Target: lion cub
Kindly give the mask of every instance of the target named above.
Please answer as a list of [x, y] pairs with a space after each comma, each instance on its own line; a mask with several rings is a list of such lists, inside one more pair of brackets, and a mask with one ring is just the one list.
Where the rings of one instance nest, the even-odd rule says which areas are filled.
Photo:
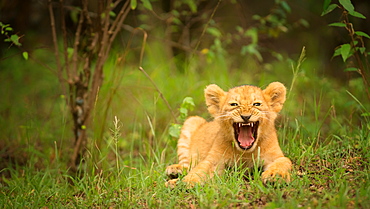
[[226, 92], [216, 85], [212, 84], [206, 87], [205, 92], [206, 105], [210, 114], [214, 117], [213, 121], [209, 122], [198, 116], [188, 118], [183, 125], [177, 147], [178, 153], [179, 163], [167, 167], [166, 174], [171, 178], [176, 178], [170, 180], [165, 184], [173, 188], [178, 180], [177, 176], [187, 169], [188, 173], [182, 180], [190, 187], [195, 185], [193, 184], [204, 182], [207, 178], [211, 178], [215, 173], [221, 174], [225, 167], [235, 165], [236, 161], [250, 167], [253, 167], [253, 158], [259, 157], [264, 169], [262, 176], [264, 182], [278, 175], [282, 177], [289, 182], [292, 163], [282, 152], [280, 148], [274, 123], [278, 113], [282, 108], [286, 98], [286, 89], [284, 85], [278, 82], [273, 82], [267, 86], [264, 90], [254, 86], [246, 85], [233, 88]]

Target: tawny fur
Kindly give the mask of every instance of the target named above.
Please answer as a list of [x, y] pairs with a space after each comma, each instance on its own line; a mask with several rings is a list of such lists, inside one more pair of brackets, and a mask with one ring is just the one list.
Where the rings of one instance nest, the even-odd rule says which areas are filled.
[[[179, 163], [167, 167], [166, 174], [172, 177], [176, 176], [186, 170], [188, 173], [182, 180], [192, 187], [194, 184], [204, 182], [207, 178], [211, 178], [215, 173], [221, 174], [226, 166], [230, 166], [240, 163], [250, 167], [254, 166], [253, 159], [259, 155], [264, 171], [262, 175], [263, 182], [279, 176], [290, 182], [291, 161], [283, 155], [278, 142], [275, 126], [275, 121], [277, 114], [282, 108], [285, 101], [286, 93], [286, 89], [284, 85], [278, 82], [272, 82], [267, 88], [263, 90], [257, 87], [246, 85], [233, 88], [226, 92], [216, 85], [212, 84], [206, 87], [205, 92], [206, 105], [210, 114], [214, 117], [213, 121], [209, 122], [198, 116], [188, 118], [184, 123], [178, 143], [178, 153]], [[234, 133], [233, 123], [242, 123], [247, 122], [241, 116], [249, 116], [248, 122], [258, 122], [258, 132], [253, 146], [246, 150], [239, 147], [235, 138]], [[174, 187], [179, 179], [175, 178], [168, 181], [167, 186]]]

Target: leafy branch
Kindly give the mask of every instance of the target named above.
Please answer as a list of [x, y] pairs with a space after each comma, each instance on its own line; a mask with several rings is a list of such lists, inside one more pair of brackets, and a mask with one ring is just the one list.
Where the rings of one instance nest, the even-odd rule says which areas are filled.
[[[3, 35], [7, 38], [4, 39], [4, 42], [10, 42], [11, 44], [10, 46], [14, 45], [18, 47], [20, 47], [23, 45], [20, 43], [20, 39], [25, 35], [20, 36], [16, 34], [13, 33], [14, 30], [13, 29], [10, 25], [11, 24], [5, 24], [1, 22], [0, 23], [0, 27], [1, 35]], [[22, 51], [22, 55], [25, 60], [28, 60], [28, 52], [24, 51], [23, 53]]]
[[356, 31], [349, 17], [359, 18], [362, 19], [367, 19], [364, 15], [356, 11], [355, 12], [355, 8], [351, 2], [351, 0], [340, 0], [336, 3], [331, 4], [331, 0], [325, 0], [323, 9], [322, 16], [326, 15], [338, 8], [342, 10], [342, 21], [329, 24], [329, 26], [336, 27], [344, 28], [348, 32], [349, 38], [349, 42], [341, 45], [336, 48], [332, 57], [341, 56], [344, 62], [350, 64], [347, 59], [353, 58], [355, 65], [349, 66], [343, 71], [349, 72], [350, 71], [357, 72], [361, 76], [363, 83], [365, 87], [365, 91], [369, 100], [370, 100], [370, 91], [369, 93], [370, 84], [368, 78], [369, 68], [369, 64], [368, 55], [370, 54], [367, 50], [365, 43], [367, 41], [370, 39], [369, 35], [362, 31]]

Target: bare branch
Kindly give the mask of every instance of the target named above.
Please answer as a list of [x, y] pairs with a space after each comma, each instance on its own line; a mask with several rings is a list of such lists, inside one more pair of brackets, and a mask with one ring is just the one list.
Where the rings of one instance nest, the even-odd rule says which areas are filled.
[[113, 33], [110, 39], [110, 45], [111, 45], [117, 34], [120, 30], [124, 20], [131, 9], [130, 10], [129, 5], [130, 1], [126, 1], [126, 2], [122, 8], [121, 9], [115, 20], [110, 28], [110, 32], [112, 32]]
[[58, 78], [61, 79], [62, 77], [61, 73], [62, 71], [61, 62], [60, 64], [59, 50], [57, 40], [57, 35], [56, 31], [54, 15], [52, 3], [52, 0], [48, 0], [48, 6], [50, 18], [51, 29], [52, 31], [52, 36], [54, 47], [54, 51], [56, 59], [58, 75]]
[[70, 76], [69, 67], [68, 50], [67, 36], [67, 32], [65, 20], [64, 2], [64, 0], [60, 0], [60, 4], [61, 22], [63, 43], [64, 51], [63, 50], [64, 57], [65, 67], [67, 74], [67, 78], [71, 77]]

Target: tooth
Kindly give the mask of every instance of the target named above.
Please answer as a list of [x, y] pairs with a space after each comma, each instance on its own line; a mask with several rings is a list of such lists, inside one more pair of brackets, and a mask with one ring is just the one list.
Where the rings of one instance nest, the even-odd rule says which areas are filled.
[[253, 127], [253, 123], [251, 123], [251, 127]]

